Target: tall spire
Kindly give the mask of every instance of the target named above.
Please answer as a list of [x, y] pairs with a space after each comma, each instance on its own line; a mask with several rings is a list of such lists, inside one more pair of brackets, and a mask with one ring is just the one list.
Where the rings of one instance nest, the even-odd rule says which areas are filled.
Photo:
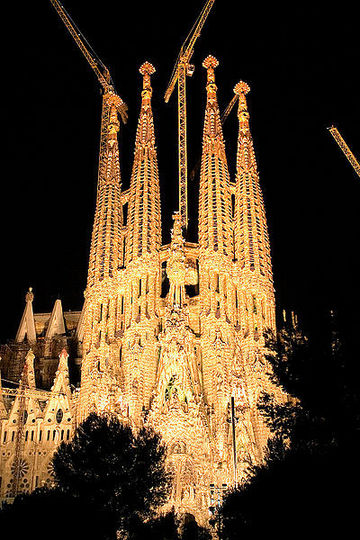
[[260, 185], [253, 143], [249, 125], [249, 115], [245, 96], [250, 90], [249, 86], [241, 81], [235, 86], [234, 91], [239, 97], [238, 113], [239, 125], [239, 131], [237, 147], [236, 182], [235, 227], [235, 255], [241, 268], [247, 271], [249, 270], [267, 278], [272, 282], [272, 275], [270, 249], [266, 218], [262, 193]]
[[159, 249], [161, 245], [160, 199], [158, 168], [153, 116], [151, 105], [152, 88], [150, 79], [156, 68], [146, 61], [139, 69], [143, 79], [142, 99], [135, 144], [134, 157], [130, 188], [126, 248], [126, 276], [127, 284], [124, 301], [125, 307], [125, 329], [123, 339], [124, 344], [122, 362], [125, 384], [125, 391], [130, 413], [134, 419], [135, 423], [139, 421], [143, 412], [149, 405], [155, 379], [158, 357], [156, 351], [156, 337], [159, 331], [158, 314], [158, 297], [161, 282]]
[[149, 62], [145, 62], [138, 71], [143, 75], [142, 101], [136, 137], [133, 166], [130, 189], [128, 228], [130, 232], [127, 241], [126, 264], [148, 253], [152, 253], [159, 250], [161, 243], [160, 200], [157, 155], [156, 149], [153, 116], [151, 104], [152, 91], [150, 77], [156, 70]]
[[81, 369], [81, 388], [79, 417], [82, 421], [90, 411], [100, 411], [96, 398], [101, 389], [106, 401], [111, 390], [111, 386], [118, 383], [118, 365], [109, 355], [110, 349], [116, 338], [117, 327], [118, 293], [117, 285], [118, 271], [123, 265], [123, 220], [121, 194], [121, 182], [117, 134], [119, 129], [118, 110], [121, 99], [109, 89], [103, 97], [98, 177], [97, 199], [92, 237], [87, 285], [83, 317], [83, 357]]
[[203, 136], [203, 143], [200, 179], [199, 210], [199, 242], [201, 250], [209, 250], [223, 254], [227, 256], [232, 256], [233, 250], [233, 242], [231, 224], [231, 199], [228, 168], [227, 163], [219, 109], [217, 101], [217, 89], [214, 71], [218, 64], [217, 59], [209, 55], [202, 64], [207, 70], [207, 100]]
[[88, 288], [107, 278], [112, 278], [117, 270], [123, 263], [123, 238], [122, 229], [123, 223], [121, 197], [121, 180], [119, 160], [119, 152], [117, 136], [119, 129], [119, 123], [117, 109], [121, 100], [117, 95], [110, 91], [105, 93], [103, 97], [98, 177], [97, 200], [92, 236], [88, 276]]
[[16, 335], [15, 341], [19, 343], [24, 341], [26, 336], [29, 343], [36, 343], [36, 334], [34, 318], [32, 305], [34, 297], [32, 288], [30, 286], [25, 298], [26, 303], [22, 318]]
[[235, 201], [235, 278], [237, 345], [237, 355], [243, 368], [246, 393], [248, 398], [250, 417], [256, 443], [256, 451], [259, 459], [269, 435], [268, 429], [258, 412], [257, 405], [260, 394], [265, 390], [278, 396], [279, 393], [269, 379], [270, 367], [264, 357], [264, 333], [267, 328], [275, 331], [275, 302], [268, 232], [263, 199], [259, 179], [253, 143], [249, 126], [249, 115], [245, 96], [251, 90], [246, 83], [240, 82], [233, 88], [239, 99], [238, 112], [239, 130], [237, 150]]
[[213, 453], [217, 469], [222, 471], [223, 478], [227, 473], [223, 465], [227, 459], [228, 448], [227, 441], [229, 437], [227, 419], [230, 395], [230, 365], [234, 347], [233, 302], [233, 292], [232, 271], [233, 249], [232, 214], [229, 175], [217, 97], [214, 70], [219, 62], [212, 56], [208, 56], [202, 64], [207, 70], [207, 98], [204, 123], [199, 200], [199, 272], [201, 336], [200, 340], [203, 360], [203, 381], [206, 400], [212, 411], [211, 426], [214, 445]]

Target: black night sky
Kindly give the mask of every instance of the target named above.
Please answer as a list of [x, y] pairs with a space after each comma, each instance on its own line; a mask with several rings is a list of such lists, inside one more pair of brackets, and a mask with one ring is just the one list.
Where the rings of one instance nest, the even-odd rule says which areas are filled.
[[[193, 59], [196, 69], [193, 79], [188, 79], [189, 170], [200, 156], [205, 92], [205, 72], [200, 63], [211, 52], [221, 63], [216, 72], [220, 108], [224, 109], [231, 98], [233, 85], [241, 79], [251, 84], [251, 92], [248, 97], [252, 128], [269, 224], [278, 308], [296, 309], [305, 325], [315, 326], [332, 307], [338, 311], [340, 327], [350, 336], [356, 337], [359, 314], [359, 287], [360, 180], [325, 128], [335, 123], [356, 156], [360, 156], [359, 61], [359, 22], [351, 3], [288, 3], [286, 7], [271, 1], [264, 7], [258, 2], [243, 3], [217, 0], [195, 48]], [[23, 310], [26, 289], [32, 285], [35, 294], [34, 311], [51, 311], [55, 299], [61, 296], [64, 309], [81, 310], [86, 279], [91, 230], [95, 204], [101, 100], [98, 82], [49, 2], [43, 1], [11, 6], [4, 24], [13, 27], [12, 37], [3, 50], [3, 72], [8, 95], [3, 101], [3, 129], [6, 139], [1, 188], [1, 342], [14, 338]], [[64, 5], [112, 74], [117, 90], [129, 107], [129, 119], [120, 136], [123, 187], [128, 188], [139, 105], [141, 77], [137, 71], [143, 61], [150, 60], [158, 70], [153, 77], [153, 101], [162, 194], [163, 240], [168, 242], [172, 213], [177, 207], [177, 136], [176, 95], [167, 106], [162, 98], [180, 46], [202, 8], [202, 0], [175, 2], [138, 2], [64, 0]], [[231, 177], [234, 177], [237, 120], [234, 110], [224, 127]], [[189, 240], [195, 240], [198, 178], [189, 187], [192, 211]]]

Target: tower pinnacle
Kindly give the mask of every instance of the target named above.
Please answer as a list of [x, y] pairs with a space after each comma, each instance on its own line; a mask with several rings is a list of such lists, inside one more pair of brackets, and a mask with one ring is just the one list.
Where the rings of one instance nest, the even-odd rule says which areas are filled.
[[147, 75], [151, 75], [155, 73], [156, 71], [155, 67], [149, 62], [147, 61], [140, 66], [139, 71], [143, 76]]
[[233, 90], [235, 94], [239, 96], [243, 94], [244, 95], [248, 94], [250, 91], [250, 86], [246, 83], [242, 81], [239, 81], [235, 86]]
[[26, 303], [31, 302], [33, 302], [34, 298], [34, 295], [32, 287], [29, 287], [28, 292], [27, 292], [25, 297]]
[[121, 180], [117, 134], [119, 130], [119, 123], [117, 109], [120, 98], [112, 92], [107, 92], [103, 96], [101, 131], [99, 160], [98, 177], [97, 198], [92, 237], [88, 276], [88, 288], [93, 286], [104, 280], [113, 278], [116, 271], [122, 266], [123, 240], [122, 229]]
[[203, 62], [203, 67], [207, 68], [207, 99], [204, 124], [200, 181], [199, 208], [199, 231], [200, 249], [209, 249], [231, 257], [233, 249], [232, 244], [232, 232], [231, 199], [228, 167], [225, 152], [225, 147], [219, 109], [217, 101], [217, 87], [215, 83], [215, 77], [214, 70], [218, 64], [218, 60], [213, 56], [209, 55]]
[[202, 64], [203, 67], [207, 69], [211, 72], [211, 70], [213, 71], [219, 64], [218, 60], [213, 56], [212, 55], [208, 55], [204, 60]]
[[250, 88], [248, 84], [240, 80], [235, 86], [233, 90], [236, 95], [238, 95], [238, 108], [239, 130], [241, 134], [245, 130], [249, 130], [249, 115], [247, 107], [247, 104], [245, 96], [250, 92]]
[[36, 343], [36, 332], [32, 304], [34, 299], [34, 295], [32, 287], [29, 287], [28, 291], [25, 297], [25, 307], [19, 327], [16, 336], [15, 341], [19, 343], [24, 341], [26, 336], [29, 343]]
[[[263, 306], [264, 320], [260, 318], [254, 322], [250, 321], [250, 326], [255, 336], [261, 335], [264, 327], [275, 328], [273, 283], [269, 242], [265, 210], [253, 143], [249, 123], [249, 115], [245, 95], [251, 90], [247, 83], [241, 81], [234, 86], [234, 93], [239, 96], [238, 111], [239, 130], [237, 148], [236, 178], [235, 217], [235, 257], [240, 270], [240, 288], [247, 284], [247, 290], [250, 291], [249, 283], [253, 288], [251, 295], [245, 302], [254, 305], [253, 310], [260, 312], [259, 306]], [[251, 312], [249, 307], [247, 313]]]
[[144, 62], [139, 70], [143, 77], [142, 101], [136, 136], [133, 167], [130, 188], [129, 213], [129, 225], [131, 233], [128, 238], [126, 256], [127, 264], [138, 257], [156, 251], [160, 248], [161, 238], [160, 211], [160, 198], [154, 126], [151, 104], [152, 89], [150, 77], [155, 71], [154, 66], [148, 62]]

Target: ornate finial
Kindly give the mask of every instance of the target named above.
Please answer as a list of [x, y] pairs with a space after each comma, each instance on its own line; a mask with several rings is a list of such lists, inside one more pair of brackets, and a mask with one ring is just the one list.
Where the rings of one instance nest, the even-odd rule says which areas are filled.
[[27, 293], [25, 298], [26, 300], [26, 302], [32, 302], [34, 298], [34, 295], [32, 291], [33, 291], [32, 287], [29, 287], [29, 289]]
[[235, 86], [233, 90], [235, 94], [240, 96], [241, 94], [245, 95], [250, 92], [250, 86], [246, 83], [242, 81], [239, 81]]
[[177, 211], [173, 213], [172, 217], [174, 224], [174, 231], [178, 232], [179, 230], [181, 235], [181, 229], [182, 229], [180, 212], [178, 211]]
[[143, 63], [139, 69], [140, 74], [143, 76], [143, 82], [142, 101], [142, 105], [145, 109], [149, 109], [150, 105], [150, 102], [152, 94], [151, 82], [150, 77], [156, 71], [153, 65], [147, 61]]
[[215, 69], [219, 64], [218, 60], [214, 57], [214, 56], [210, 55], [206, 57], [203, 62], [202, 65], [204, 68], [208, 69], [210, 68]]
[[173, 249], [177, 250], [177, 249], [180, 245], [183, 246], [184, 244], [184, 239], [182, 233], [182, 224], [181, 215], [179, 211], [175, 211], [172, 217], [173, 219], [173, 228], [171, 231], [171, 247], [172, 251]]
[[233, 90], [238, 97], [238, 116], [240, 124], [239, 125], [240, 129], [240, 133], [244, 134], [244, 131], [247, 131], [249, 128], [249, 114], [247, 109], [246, 94], [251, 90], [248, 84], [240, 80], [235, 86]]
[[67, 362], [69, 355], [66, 349], [64, 347], [59, 355], [59, 359], [58, 370], [61, 369], [66, 368], [66, 370], [68, 366]]
[[154, 66], [150, 63], [147, 61], [140, 66], [139, 70], [140, 74], [145, 75], [145, 74], [152, 75], [156, 70]]

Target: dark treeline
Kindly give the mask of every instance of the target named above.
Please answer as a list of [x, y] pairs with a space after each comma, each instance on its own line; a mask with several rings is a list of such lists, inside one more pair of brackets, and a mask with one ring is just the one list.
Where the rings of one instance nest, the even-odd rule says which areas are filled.
[[122, 425], [116, 417], [97, 416], [92, 414], [78, 427], [71, 443], [61, 443], [53, 459], [54, 487], [50, 489], [40, 488], [31, 493], [18, 496], [12, 505], [6, 505], [0, 513], [0, 531], [8, 533], [13, 540], [28, 538], [59, 540], [73, 540], [83, 538], [89, 540], [115, 540], [119, 538], [130, 540], [188, 540], [193, 539], [210, 540], [209, 532], [198, 526], [193, 516], [187, 515], [180, 521], [172, 510], [159, 516], [158, 510], [167, 501], [172, 480], [165, 467], [166, 452], [159, 435], [148, 429], [141, 429], [136, 435], [129, 426]]
[[246, 483], [228, 495], [217, 515], [216, 524], [221, 539], [254, 538], [261, 534], [285, 538], [304, 535], [308, 538], [332, 537], [336, 534], [343, 538], [351, 537], [357, 527], [359, 499], [358, 495], [360, 443], [359, 355], [354, 343], [338, 334], [333, 315], [327, 325], [323, 321], [307, 336], [294, 327], [281, 331], [276, 338], [269, 336], [269, 350], [268, 359], [273, 368], [273, 381], [293, 398], [281, 404], [277, 403], [271, 395], [263, 394], [259, 404], [259, 408], [274, 436], [267, 445], [265, 464], [251, 469]]

